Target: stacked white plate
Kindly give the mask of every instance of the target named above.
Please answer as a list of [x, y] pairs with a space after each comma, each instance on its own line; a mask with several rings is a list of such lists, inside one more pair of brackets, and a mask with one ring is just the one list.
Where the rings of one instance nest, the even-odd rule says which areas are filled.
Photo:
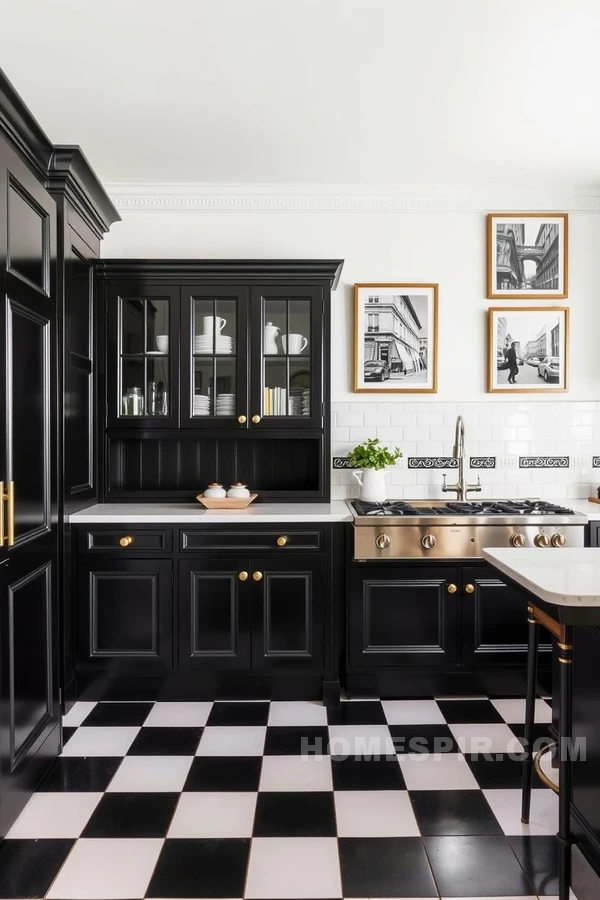
[[288, 414], [292, 416], [297, 416], [302, 415], [303, 409], [303, 402], [302, 398], [303, 392], [301, 388], [291, 388], [289, 392], [288, 405]]
[[235, 412], [236, 394], [222, 393], [217, 395], [216, 402], [216, 415], [221, 416], [233, 416]]
[[310, 408], [310, 390], [309, 389], [302, 391], [302, 415], [309, 416], [311, 415]]
[[195, 336], [194, 341], [194, 352], [198, 354], [213, 354], [213, 352], [220, 355], [231, 355], [233, 352], [233, 338], [225, 335], [217, 335], [215, 342], [213, 334], [205, 335]]
[[207, 396], [199, 394], [195, 394], [193, 398], [193, 416], [206, 415], [210, 415], [210, 398]]

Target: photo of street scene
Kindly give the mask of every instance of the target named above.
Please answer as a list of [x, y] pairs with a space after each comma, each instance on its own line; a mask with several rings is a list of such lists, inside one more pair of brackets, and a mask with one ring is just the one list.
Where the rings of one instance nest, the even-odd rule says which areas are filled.
[[508, 296], [566, 297], [566, 215], [554, 216], [537, 215], [502, 217], [491, 214], [488, 218], [488, 291], [489, 297]]
[[398, 286], [357, 285], [356, 298], [356, 379], [355, 390], [396, 391], [435, 390], [435, 340], [436, 286]]
[[535, 310], [490, 310], [490, 357], [489, 362], [490, 390], [514, 390], [566, 389], [567, 341], [567, 309], [558, 308]]

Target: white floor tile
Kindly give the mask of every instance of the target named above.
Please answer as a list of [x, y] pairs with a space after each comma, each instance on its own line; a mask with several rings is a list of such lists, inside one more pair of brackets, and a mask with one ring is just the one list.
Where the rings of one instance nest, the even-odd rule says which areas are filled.
[[194, 757], [166, 756], [136, 756], [124, 758], [106, 791], [111, 792], [178, 792], [182, 791]]
[[261, 756], [263, 752], [266, 734], [266, 726], [243, 726], [239, 727], [223, 726], [208, 726], [204, 731], [196, 755], [201, 756]]
[[140, 727], [88, 727], [82, 726], [76, 731], [66, 745], [61, 755], [64, 757], [83, 756], [105, 757], [110, 756], [125, 756], [139, 731]]
[[335, 838], [255, 838], [252, 842], [245, 893], [245, 898], [267, 900], [274, 898], [303, 898], [338, 897], [342, 896], [337, 842]]
[[[511, 724], [523, 724], [525, 721], [525, 699], [502, 699], [491, 701], [506, 723]], [[535, 723], [552, 723], [552, 709], [543, 699], [536, 699], [535, 704]]]
[[405, 781], [408, 790], [455, 790], [478, 789], [478, 784], [462, 754], [400, 754], [398, 758]]
[[301, 756], [267, 756], [263, 757], [260, 791], [333, 791], [331, 760], [328, 756], [319, 757]]
[[46, 896], [50, 900], [118, 900], [131, 900], [144, 897], [153, 871], [163, 844], [163, 839], [80, 839], [75, 845]]
[[387, 726], [381, 725], [338, 725], [329, 727], [330, 747], [330, 755], [357, 758], [368, 758], [394, 756], [395, 752], [393, 741]]
[[8, 833], [7, 838], [37, 839], [50, 838], [78, 838], [102, 796], [102, 792], [41, 792], [33, 795]]
[[522, 754], [523, 746], [507, 724], [493, 723], [481, 723], [479, 724], [450, 724], [449, 727], [463, 753], [472, 754]]
[[68, 713], [63, 718], [63, 725], [67, 727], [79, 727], [85, 719], [96, 705], [97, 705], [95, 701], [90, 702], [86, 701], [77, 701]]
[[511, 789], [507, 790], [491, 789], [483, 792], [505, 834], [510, 835], [555, 835], [558, 829], [558, 796], [548, 789], [532, 789], [532, 795], [530, 821], [528, 825], [521, 823], [521, 809], [522, 795], [520, 789]]
[[308, 701], [273, 701], [270, 705], [270, 711], [268, 723], [271, 726], [320, 726], [327, 725], [327, 712], [325, 707], [320, 703]]
[[240, 838], [252, 836], [254, 817], [257, 798], [257, 793], [233, 792], [187, 792], [182, 794], [170, 827], [168, 838]]
[[145, 722], [143, 727], [204, 727], [212, 708], [212, 702], [156, 702]]
[[336, 817], [339, 837], [384, 837], [421, 836], [407, 791], [336, 791], [335, 796]]
[[389, 725], [419, 724], [445, 724], [446, 720], [437, 704], [434, 700], [390, 700], [381, 702]]

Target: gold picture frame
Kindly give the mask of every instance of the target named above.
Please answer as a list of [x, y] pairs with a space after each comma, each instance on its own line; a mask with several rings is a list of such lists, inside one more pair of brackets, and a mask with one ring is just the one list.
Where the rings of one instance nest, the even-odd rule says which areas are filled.
[[[489, 393], [528, 393], [567, 392], [569, 376], [569, 307], [543, 307], [493, 307], [488, 310], [488, 382], [487, 389]], [[510, 382], [511, 372], [514, 378]]]
[[355, 283], [354, 289], [354, 393], [436, 393], [438, 381], [438, 283]]
[[504, 212], [487, 214], [487, 297], [491, 299], [566, 299], [568, 295], [568, 214], [556, 212]]

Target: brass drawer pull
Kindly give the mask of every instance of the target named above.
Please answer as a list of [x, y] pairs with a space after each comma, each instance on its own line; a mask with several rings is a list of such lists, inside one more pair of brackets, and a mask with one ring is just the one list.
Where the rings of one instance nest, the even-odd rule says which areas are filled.
[[257, 415], [253, 415], [251, 420], [253, 424], [258, 424], [261, 420], [261, 416]]
[[475, 591], [475, 587], [473, 584], [469, 583], [465, 585], [465, 592], [468, 594], [473, 594]]
[[239, 415], [237, 420], [239, 424], [245, 424], [247, 420], [247, 417], [244, 415]]
[[121, 547], [127, 547], [131, 546], [134, 542], [134, 538], [131, 536], [124, 536], [119, 539], [119, 543]]
[[[14, 482], [11, 481], [6, 484], [6, 492], [4, 489], [4, 482], [0, 482], [0, 547], [5, 544], [9, 547], [14, 546], [15, 534], [14, 507]], [[7, 512], [6, 519], [6, 536], [4, 528], [4, 502], [6, 502], [6, 508]]]
[[240, 571], [238, 575], [238, 579], [243, 582], [247, 580], [249, 576], [247, 571]]
[[279, 547], [283, 547], [287, 545], [289, 542], [289, 538], [286, 536], [279, 536], [276, 541], [276, 542]]
[[252, 576], [254, 581], [258, 582], [262, 580], [263, 578], [263, 573], [259, 571], [255, 571]]
[[447, 585], [447, 592], [451, 594], [452, 594], [456, 593], [458, 589], [456, 584], [451, 583]]

